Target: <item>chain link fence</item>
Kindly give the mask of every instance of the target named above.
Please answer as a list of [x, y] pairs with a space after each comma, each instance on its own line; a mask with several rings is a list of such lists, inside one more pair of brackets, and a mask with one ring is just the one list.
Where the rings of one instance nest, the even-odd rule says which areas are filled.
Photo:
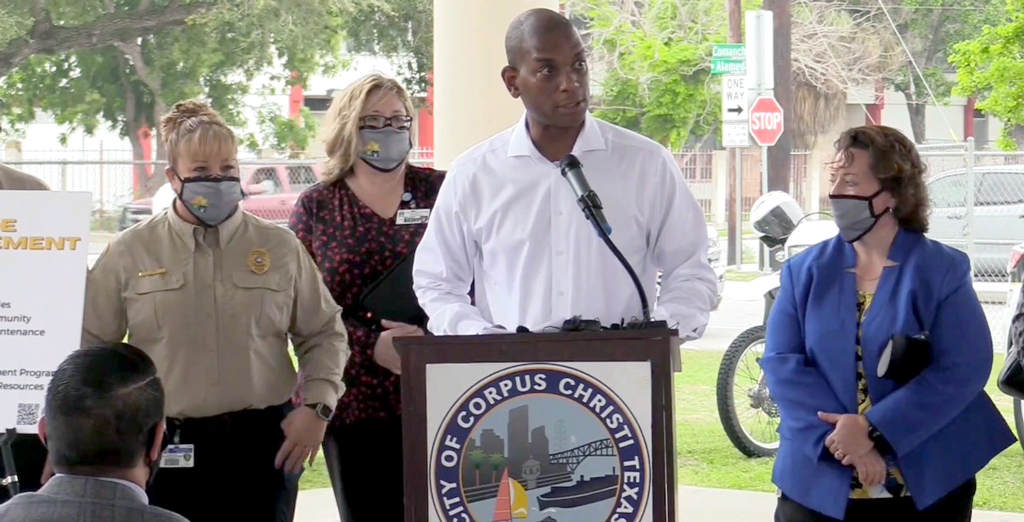
[[[0, 159], [6, 164], [35, 176], [55, 190], [92, 193], [93, 199], [93, 230], [117, 232], [143, 220], [166, 207], [173, 201], [174, 195], [164, 176], [165, 162], [131, 160], [131, 151], [104, 151], [100, 160], [78, 151], [73, 156], [58, 154], [53, 151], [39, 151], [39, 153], [26, 152], [15, 156], [9, 154]], [[240, 177], [247, 196], [242, 203], [243, 208], [260, 217], [281, 225], [287, 223], [299, 195], [320, 180], [322, 160], [260, 160], [244, 159], [239, 161]], [[414, 150], [410, 157], [411, 164], [432, 166], [432, 150]], [[142, 196], [155, 190], [153, 197]]]

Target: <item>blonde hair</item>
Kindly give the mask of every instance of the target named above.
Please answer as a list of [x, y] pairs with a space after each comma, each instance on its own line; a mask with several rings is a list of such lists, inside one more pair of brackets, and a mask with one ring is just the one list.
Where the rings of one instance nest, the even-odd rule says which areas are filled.
[[360, 117], [371, 99], [379, 95], [393, 94], [402, 102], [409, 116], [413, 116], [413, 106], [410, 96], [399, 82], [378, 73], [372, 73], [363, 77], [335, 95], [326, 116], [324, 131], [324, 139], [325, 151], [328, 157], [324, 164], [323, 183], [331, 184], [348, 175], [358, 157], [359, 149], [359, 135]]
[[183, 153], [190, 153], [198, 149], [209, 150], [214, 147], [219, 152], [226, 152], [233, 157], [237, 154], [237, 145], [234, 133], [219, 114], [205, 103], [195, 100], [187, 100], [176, 103], [170, 111], [161, 118], [161, 135], [166, 148], [170, 164], [174, 166]]

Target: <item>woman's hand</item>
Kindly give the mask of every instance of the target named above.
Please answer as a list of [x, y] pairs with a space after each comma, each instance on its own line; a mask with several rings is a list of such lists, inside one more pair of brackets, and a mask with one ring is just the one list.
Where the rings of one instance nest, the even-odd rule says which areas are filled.
[[837, 459], [843, 461], [848, 457], [856, 459], [861, 457], [874, 448], [874, 444], [868, 436], [869, 424], [864, 416], [853, 414], [841, 414], [818, 412], [819, 419], [834, 425], [835, 429], [826, 437], [824, 444]]
[[403, 323], [382, 320], [381, 324], [386, 330], [380, 334], [374, 348], [373, 358], [376, 363], [397, 375], [401, 375], [401, 363], [400, 358], [393, 344], [393, 338], [398, 337], [421, 336], [425, 335], [422, 329], [415, 326]]
[[888, 471], [886, 462], [877, 449], [872, 448], [862, 456], [852, 460], [852, 464], [856, 468], [859, 480], [864, 487], [870, 487], [876, 485], [883, 484], [886, 479]]

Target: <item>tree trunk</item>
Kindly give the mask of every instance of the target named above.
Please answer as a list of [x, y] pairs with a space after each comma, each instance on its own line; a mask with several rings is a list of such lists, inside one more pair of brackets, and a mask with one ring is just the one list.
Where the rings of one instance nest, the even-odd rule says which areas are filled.
[[34, 10], [32, 27], [22, 36], [14, 38], [0, 48], [0, 78], [5, 75], [31, 56], [55, 54], [75, 49], [97, 48], [123, 41], [135, 40], [156, 30], [185, 25], [189, 18], [213, 7], [215, 2], [208, 0], [198, 0], [182, 6], [180, 0], [174, 0], [164, 7], [156, 9], [145, 8], [132, 11], [109, 13], [83, 25], [69, 26], [54, 24], [46, 7]]
[[917, 101], [911, 102], [910, 97], [907, 100], [907, 107], [911, 123], [911, 127], [915, 143], [920, 144], [924, 143], [926, 139], [926, 114], [927, 104], [922, 102]]

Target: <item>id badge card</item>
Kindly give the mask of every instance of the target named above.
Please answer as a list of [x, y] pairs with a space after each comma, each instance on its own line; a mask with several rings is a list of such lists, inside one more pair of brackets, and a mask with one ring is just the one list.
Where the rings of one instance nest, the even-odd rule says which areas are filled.
[[431, 209], [404, 209], [398, 211], [396, 217], [396, 224], [401, 225], [405, 225], [426, 224], [429, 219]]
[[167, 446], [161, 457], [160, 468], [190, 468], [194, 467], [194, 445], [190, 444], [172, 444]]

